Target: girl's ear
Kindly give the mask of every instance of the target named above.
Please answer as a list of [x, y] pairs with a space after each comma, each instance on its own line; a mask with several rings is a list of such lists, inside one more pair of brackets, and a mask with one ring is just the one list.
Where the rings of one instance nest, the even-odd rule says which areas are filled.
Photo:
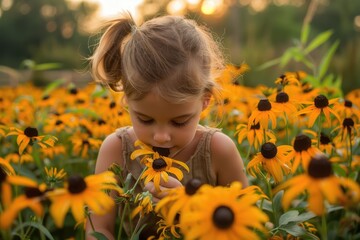
[[209, 105], [212, 95], [212, 94], [208, 92], [209, 93], [205, 93], [203, 97], [203, 105], [202, 110], [205, 110]]

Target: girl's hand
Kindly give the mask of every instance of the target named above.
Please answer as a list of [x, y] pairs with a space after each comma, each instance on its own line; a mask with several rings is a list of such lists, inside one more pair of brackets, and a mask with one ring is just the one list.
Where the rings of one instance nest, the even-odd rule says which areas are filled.
[[153, 197], [153, 202], [156, 203], [161, 199], [168, 195], [168, 190], [182, 186], [182, 183], [175, 178], [170, 176], [169, 175], [169, 180], [166, 182], [161, 179], [160, 186], [160, 191], [157, 191], [155, 187], [153, 182], [150, 182], [146, 184], [144, 189], [145, 191], [149, 191], [152, 195]]

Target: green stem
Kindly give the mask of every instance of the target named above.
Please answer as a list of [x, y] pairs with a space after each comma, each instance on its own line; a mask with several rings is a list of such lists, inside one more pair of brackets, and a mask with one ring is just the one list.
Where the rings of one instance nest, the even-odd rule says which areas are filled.
[[133, 240], [140, 226], [140, 223], [142, 219], [142, 215], [140, 214], [139, 220], [138, 220], [136, 225], [134, 231], [133, 231], [130, 239]]
[[323, 214], [321, 218], [321, 238], [322, 240], [326, 240], [328, 239], [327, 232], [327, 227], [326, 214]]
[[126, 212], [129, 208], [129, 204], [127, 200], [126, 202], [123, 209], [122, 214], [120, 221], [119, 229], [118, 233], [117, 240], [121, 240], [122, 233], [123, 229], [123, 225], [126, 213]]
[[352, 148], [351, 133], [350, 131], [350, 134], [348, 136], [348, 160], [349, 168], [348, 175], [350, 175], [352, 170], [352, 160], [353, 156], [351, 155], [353, 155]]
[[286, 136], [287, 140], [287, 144], [290, 144], [289, 128], [288, 120], [286, 112], [284, 112], [285, 126]]
[[322, 116], [323, 112], [321, 111], [320, 115], [319, 113], [318, 122], [318, 136], [317, 147], [320, 148], [321, 139], [322, 123]]
[[137, 179], [134, 185], [131, 189], [130, 192], [133, 192], [140, 181], [141, 178], [143, 174], [148, 168], [146, 165]]

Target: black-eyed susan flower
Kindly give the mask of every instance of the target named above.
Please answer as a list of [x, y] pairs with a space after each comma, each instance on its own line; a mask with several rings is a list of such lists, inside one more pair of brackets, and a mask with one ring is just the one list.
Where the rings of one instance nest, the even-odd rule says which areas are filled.
[[33, 158], [33, 156], [29, 153], [27, 153], [27, 152], [20, 155], [20, 154], [16, 152], [17, 153], [10, 153], [5, 156], [5, 160], [18, 164], [20, 164], [32, 162], [34, 161]]
[[48, 135], [46, 136], [39, 136], [39, 134], [37, 128], [29, 127], [25, 128], [25, 130], [23, 131], [19, 129], [12, 127], [8, 133], [7, 132], [7, 136], [16, 135], [17, 135], [17, 143], [19, 147], [19, 154], [22, 154], [27, 146], [34, 143], [38, 144], [41, 148], [45, 148], [50, 146], [54, 146], [54, 145], [57, 140], [57, 138], [53, 136]]
[[140, 162], [147, 167], [141, 176], [141, 179], [145, 179], [143, 184], [146, 184], [152, 180], [157, 191], [160, 191], [160, 180], [167, 182], [169, 177], [169, 173], [174, 174], [180, 181], [183, 177], [183, 173], [179, 168], [173, 167], [173, 163], [177, 164], [181, 166], [186, 170], [189, 171], [189, 167], [184, 163], [180, 161], [167, 157], [170, 153], [169, 148], [164, 148], [156, 147], [152, 148], [141, 142], [141, 141], [137, 140], [134, 144], [136, 147], [139, 146], [141, 147], [132, 152], [131, 157], [132, 161], [138, 157], [143, 156]]
[[96, 214], [102, 215], [108, 212], [115, 204], [113, 199], [103, 191], [108, 190], [114, 190], [122, 194], [122, 189], [117, 186], [117, 182], [113, 172], [107, 171], [102, 173], [94, 175], [90, 175], [84, 178], [77, 176], [70, 176], [67, 180], [64, 188], [60, 188], [50, 192], [47, 195], [51, 201], [50, 212], [57, 227], [62, 227], [63, 225], [65, 216], [69, 209], [71, 209], [72, 214], [76, 222], [80, 222], [86, 217], [84, 207], [88, 206], [90, 210]]
[[325, 202], [326, 201], [333, 205], [345, 205], [349, 203], [349, 201], [358, 203], [360, 199], [360, 186], [355, 182], [350, 179], [338, 177], [333, 174], [331, 163], [325, 155], [320, 154], [310, 160], [306, 173], [294, 177], [281, 184], [274, 189], [275, 192], [285, 189], [282, 201], [283, 209], [288, 209], [295, 198], [301, 194], [307, 192], [308, 196], [308, 209], [317, 215], [322, 215], [326, 213]]
[[133, 218], [137, 215], [139, 214], [143, 216], [153, 211], [152, 195], [148, 192], [141, 192], [136, 195], [134, 202], [135, 205], [138, 205], [132, 210], [131, 214], [131, 218]]
[[278, 92], [275, 97], [275, 101], [272, 101], [272, 104], [273, 108], [277, 110], [276, 112], [283, 114], [285, 113], [286, 115], [286, 117], [291, 117], [295, 114], [296, 114], [300, 106], [300, 104], [296, 101], [292, 99], [291, 100], [289, 96], [286, 92], [280, 91], [282, 92]]
[[355, 117], [358, 120], [360, 120], [360, 111], [359, 107], [354, 104], [351, 100], [345, 99], [341, 99], [338, 103], [334, 105], [333, 109], [337, 112], [342, 119], [347, 118], [351, 118]]
[[174, 163], [179, 165], [181, 166], [188, 171], [189, 171], [189, 167], [184, 163], [183, 162], [159, 155], [159, 153], [155, 152], [152, 158], [148, 157], [147, 159], [146, 157], [145, 165], [147, 168], [143, 173], [140, 179], [144, 179], [144, 184], [146, 184], [151, 181], [153, 181], [156, 190], [160, 192], [160, 184], [161, 180], [167, 182], [169, 178], [169, 173], [174, 174], [178, 180], [182, 180], [183, 176], [183, 172], [178, 168], [174, 167], [173, 166]]
[[181, 239], [181, 236], [179, 224], [174, 224], [168, 225], [166, 221], [164, 219], [160, 219], [157, 223], [157, 232], [159, 233], [159, 237], [157, 238], [154, 236], [149, 237], [148, 240], [156, 239], [160, 240], [173, 239], [174, 237], [177, 239]]
[[38, 217], [42, 216], [44, 212], [43, 206], [41, 202], [44, 198], [44, 193], [46, 189], [46, 185], [38, 185], [40, 186], [24, 187], [24, 193], [13, 200], [10, 205], [6, 207], [4, 211], [0, 215], [0, 229], [8, 229], [13, 224], [15, 219], [19, 213], [21, 211], [26, 208], [30, 208]]
[[272, 109], [272, 105], [268, 99], [261, 99], [258, 103], [256, 108], [251, 114], [248, 121], [255, 124], [260, 123], [261, 127], [268, 130], [269, 125], [270, 121], [271, 123], [272, 128], [276, 128], [277, 119], [276, 118], [276, 112], [275, 114], [273, 107]]
[[339, 116], [330, 106], [337, 102], [338, 100], [337, 98], [329, 100], [326, 96], [322, 95], [318, 95], [314, 100], [313, 102], [304, 101], [303, 104], [310, 104], [310, 105], [301, 110], [297, 112], [297, 115], [305, 114], [308, 115], [309, 119], [308, 123], [308, 127], [312, 127], [317, 119], [320, 115], [320, 114], [324, 114], [326, 122], [327, 122], [330, 127], [331, 125], [331, 118], [330, 114], [334, 115], [340, 122], [340, 118]]
[[351, 118], [346, 118], [342, 121], [342, 125], [339, 126], [333, 129], [332, 132], [337, 133], [337, 138], [341, 139], [339, 140], [342, 141], [343, 141], [347, 139], [354, 139], [354, 137], [359, 136], [360, 130], [360, 124], [356, 124], [354, 120]]
[[59, 170], [55, 167], [51, 167], [49, 168], [45, 167], [44, 170], [46, 174], [46, 182], [51, 186], [52, 186], [57, 183], [63, 180], [64, 178], [67, 174], [64, 170], [65, 169], [61, 169], [58, 171]]
[[288, 152], [291, 151], [292, 147], [288, 145], [284, 145], [278, 146], [271, 142], [266, 142], [261, 147], [261, 151], [249, 162], [247, 166], [247, 170], [251, 175], [256, 176], [256, 173], [260, 173], [261, 167], [270, 175], [274, 178], [275, 182], [281, 182], [283, 179], [283, 177], [291, 172], [291, 166], [290, 157], [288, 156]]
[[288, 72], [280, 76], [275, 80], [275, 84], [278, 84], [282, 86], [283, 89], [286, 85], [292, 84], [290, 85], [300, 85], [300, 82], [296, 74], [297, 73]]
[[184, 235], [185, 239], [197, 239], [201, 240], [210, 239], [228, 239], [232, 240], [243, 239], [249, 239], [253, 240], [259, 238], [254, 229], [266, 232], [264, 224], [268, 219], [267, 215], [258, 208], [255, 203], [264, 196], [257, 193], [250, 188], [250, 192], [247, 188], [243, 189], [241, 183], [237, 182], [233, 182], [229, 187], [225, 187], [221, 186], [213, 187], [209, 185], [203, 185], [192, 198], [189, 207], [180, 216], [180, 227]]
[[0, 183], [1, 197], [1, 201], [4, 207], [7, 208], [10, 204], [12, 200], [12, 186], [14, 185], [30, 187], [37, 187], [37, 183], [33, 180], [29, 178], [21, 176], [13, 175], [15, 172], [11, 165], [9, 164], [4, 160], [0, 158]]
[[93, 138], [86, 133], [76, 132], [78, 133], [74, 134], [71, 138], [71, 141], [73, 145], [73, 152], [75, 155], [79, 155], [83, 158], [89, 157], [88, 156], [90, 151], [92, 150], [94, 151], [99, 149], [102, 142], [102, 140]]
[[203, 184], [199, 179], [190, 179], [185, 185], [174, 189], [170, 189], [167, 196], [160, 200], [157, 204], [155, 208], [155, 212], [161, 214], [167, 225], [171, 226], [176, 224], [175, 220], [177, 215], [181, 213], [187, 206], [191, 198]]
[[45, 158], [51, 159], [51, 160], [55, 158], [55, 156], [62, 155], [60, 154], [65, 155], [66, 153], [66, 149], [64, 145], [60, 144], [57, 144], [51, 147], [41, 149], [42, 156]]
[[239, 124], [237, 125], [235, 135], [237, 135], [237, 140], [240, 145], [245, 138], [248, 141], [250, 146], [254, 146], [255, 149], [258, 149], [260, 145], [261, 145], [268, 140], [271, 141], [276, 141], [276, 138], [272, 130], [268, 129], [265, 130], [261, 127], [259, 122], [256, 124], [249, 124], [251, 123], [245, 124]]
[[295, 138], [293, 142], [293, 147], [289, 153], [288, 155], [292, 160], [292, 172], [294, 173], [298, 168], [301, 162], [303, 169], [307, 169], [308, 164], [311, 158], [320, 153], [321, 151], [316, 147], [312, 146], [312, 141], [310, 137], [304, 134], [300, 134], [295, 137]]
[[312, 130], [306, 129], [302, 132], [309, 134], [313, 136], [313, 137], [311, 140], [311, 141], [314, 146], [318, 146], [319, 150], [329, 155], [331, 155], [336, 149], [335, 143], [333, 137], [332, 138], [330, 134], [324, 132], [320, 132], [320, 137], [319, 137], [317, 132], [316, 132]]

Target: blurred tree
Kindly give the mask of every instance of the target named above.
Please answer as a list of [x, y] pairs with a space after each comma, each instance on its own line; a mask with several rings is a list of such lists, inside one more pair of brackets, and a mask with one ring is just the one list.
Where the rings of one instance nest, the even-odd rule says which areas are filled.
[[1, 34], [0, 43], [0, 65], [4, 65], [16, 68], [20, 66], [21, 62], [26, 59], [31, 59], [39, 63], [54, 62], [58, 62], [62, 64], [62, 68], [79, 68], [83, 63], [83, 57], [89, 55], [88, 42], [89, 37], [88, 33], [81, 31], [82, 24], [96, 11], [98, 5], [82, 2], [75, 6], [70, 6], [66, 0], [0, 0], [0, 30]]
[[[201, 7], [207, 1], [199, 0], [197, 7], [186, 7], [184, 14], [209, 27], [221, 39], [224, 46], [224, 51], [231, 63], [238, 64], [244, 61], [249, 64], [252, 69], [242, 80], [244, 85], [253, 86], [260, 84], [273, 86], [273, 81], [285, 71], [300, 70], [309, 70], [295, 63], [289, 64], [284, 70], [277, 66], [257, 72], [257, 67], [270, 60], [278, 57], [299, 38], [304, 19], [307, 15], [311, 28], [311, 34], [316, 35], [329, 29], [333, 30], [332, 40], [340, 40], [340, 45], [332, 60], [330, 68], [333, 72], [342, 76], [343, 80], [343, 89], [346, 93], [355, 87], [360, 87], [360, 64], [360, 26], [355, 25], [356, 15], [360, 20], [360, 1], [346, 0], [339, 1], [335, 0], [234, 0], [213, 1], [222, 2], [225, 7], [225, 13], [216, 13], [207, 15], [202, 12]], [[144, 0], [140, 13], [147, 19], [165, 13], [170, 3], [178, 0]], [[315, 62], [324, 52], [316, 51], [313, 55]], [[312, 9], [309, 14], [309, 5], [313, 5]], [[195, 2], [185, 0], [182, 2]]]

